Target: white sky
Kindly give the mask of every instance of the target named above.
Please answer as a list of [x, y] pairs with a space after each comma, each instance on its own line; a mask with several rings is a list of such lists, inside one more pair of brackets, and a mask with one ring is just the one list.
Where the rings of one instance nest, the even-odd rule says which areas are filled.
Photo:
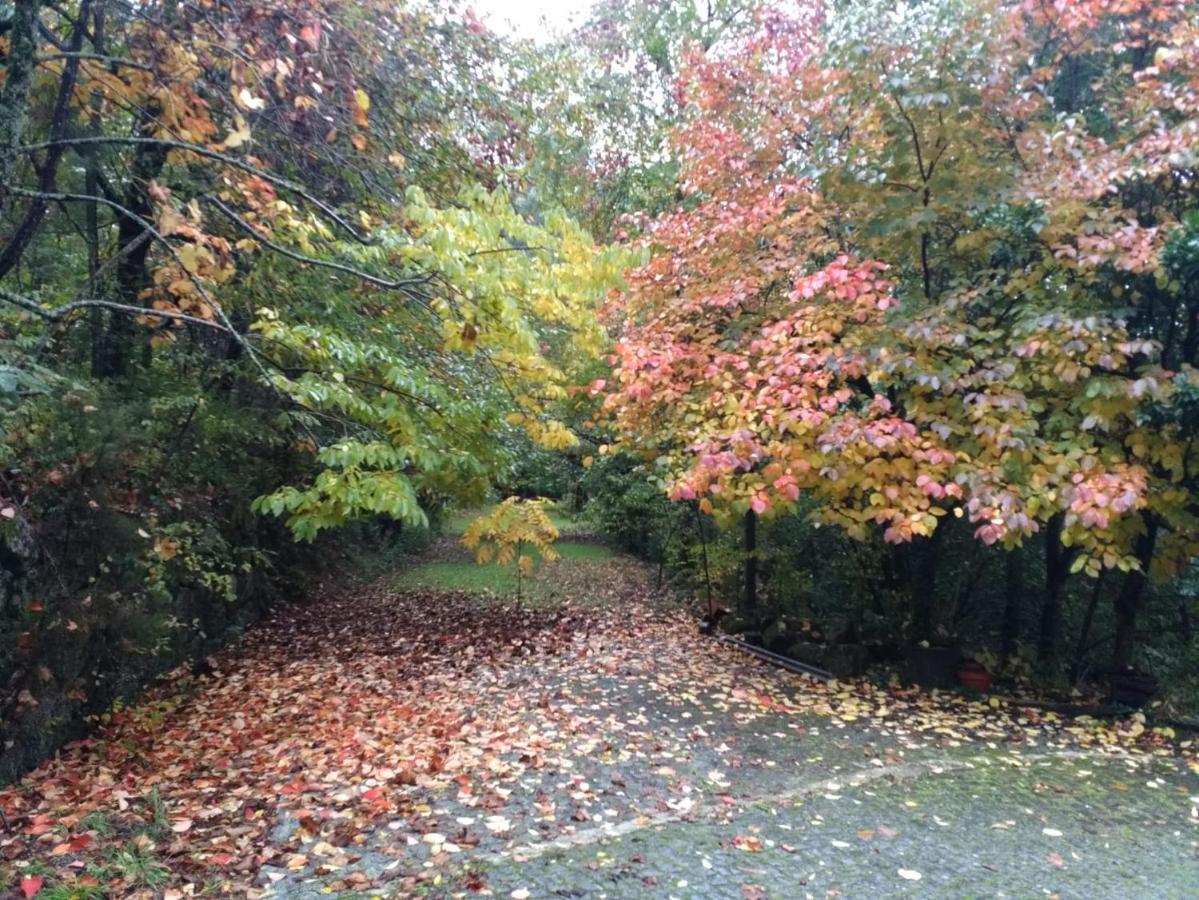
[[497, 31], [515, 34], [524, 37], [537, 38], [544, 36], [547, 24], [551, 31], [559, 31], [572, 22], [581, 19], [592, 4], [592, 0], [466, 0], [465, 6], [472, 7], [479, 16]]

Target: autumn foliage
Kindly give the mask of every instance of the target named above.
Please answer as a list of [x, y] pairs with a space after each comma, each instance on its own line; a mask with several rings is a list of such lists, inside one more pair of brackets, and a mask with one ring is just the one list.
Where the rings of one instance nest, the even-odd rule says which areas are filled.
[[817, 517], [862, 538], [878, 529], [889, 543], [928, 538], [951, 516], [968, 520], [980, 542], [1015, 547], [1052, 524], [1078, 569], [1177, 572], [1194, 551], [1192, 421], [1182, 410], [1195, 389], [1197, 327], [1191, 290], [1172, 270], [1172, 253], [1196, 228], [1190, 164], [1199, 145], [1194, 125], [1199, 86], [1194, 9], [1184, 2], [984, 3], [921, 4], [875, 17], [853, 5], [826, 23], [819, 5], [763, 15], [757, 34], [723, 55], [695, 57], [684, 79], [688, 107], [674, 138], [681, 158], [682, 205], [652, 221], [632, 222], [634, 240], [653, 252], [611, 312], [622, 328], [604, 406], [623, 445], [652, 454], [670, 471], [671, 496], [726, 515], [786, 513], [803, 494], [815, 500]]

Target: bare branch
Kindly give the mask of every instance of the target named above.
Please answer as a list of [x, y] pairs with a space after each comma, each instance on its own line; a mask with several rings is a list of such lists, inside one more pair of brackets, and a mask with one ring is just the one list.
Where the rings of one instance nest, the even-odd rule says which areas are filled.
[[116, 145], [132, 146], [150, 144], [191, 153], [220, 162], [261, 178], [294, 193], [315, 207], [357, 241], [364, 244], [372, 244], [371, 239], [360, 232], [333, 208], [294, 182], [240, 159], [204, 146], [178, 140], [133, 136], [102, 136], [68, 138], [25, 145], [15, 148], [17, 152], [29, 153], [55, 146]]
[[217, 207], [227, 218], [260, 243], [277, 253], [298, 262], [340, 272], [360, 278], [379, 287], [390, 290], [405, 290], [410, 286], [428, 283], [428, 277], [396, 280], [388, 280], [344, 263], [312, 257], [292, 250], [267, 238], [253, 225], [215, 196], [205, 193], [201, 199]]
[[42, 55], [35, 58], [35, 62], [41, 64], [64, 60], [77, 60], [96, 61], [128, 68], [133, 68], [149, 72], [155, 71], [151, 65], [126, 58], [109, 56], [104, 54], [66, 51], [52, 54]]
[[149, 316], [163, 319], [181, 321], [228, 333], [228, 328], [221, 323], [170, 311], [153, 309], [110, 301], [98, 300], [77, 300], [57, 307], [47, 308], [31, 298], [0, 288], [0, 298], [49, 322], [60, 322], [79, 309], [100, 308], [136, 316]]

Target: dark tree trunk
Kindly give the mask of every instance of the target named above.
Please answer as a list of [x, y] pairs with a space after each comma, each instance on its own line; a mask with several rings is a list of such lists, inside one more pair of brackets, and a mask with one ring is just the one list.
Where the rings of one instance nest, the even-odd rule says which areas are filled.
[[[99, 207], [97, 199], [87, 201], [85, 209], [88, 246], [89, 280], [88, 295], [95, 296], [101, 287], [96, 282], [100, 268]], [[91, 332], [91, 367], [93, 375], [97, 375], [102, 362], [102, 345], [104, 334], [104, 315], [101, 309], [95, 308], [90, 311], [89, 321]], [[100, 190], [97, 146], [91, 145], [84, 150], [85, 168], [85, 191], [91, 198], [98, 198]], [[100, 135], [102, 98], [100, 91], [93, 91], [89, 101], [88, 134], [93, 137]], [[93, 37], [96, 53], [104, 53], [104, 16], [103, 4], [99, 4], [94, 11]]]
[[1050, 519], [1046, 530], [1045, 545], [1046, 571], [1045, 592], [1042, 605], [1038, 647], [1038, 660], [1051, 666], [1056, 664], [1058, 654], [1062, 617], [1062, 597], [1069, 574], [1069, 567], [1074, 554], [1062, 544], [1061, 539], [1064, 519], [1059, 513]]
[[910, 585], [910, 594], [913, 605], [913, 635], [918, 640], [928, 640], [933, 636], [934, 622], [936, 581], [939, 568], [944, 529], [939, 526], [933, 533], [931, 537], [918, 539], [912, 543], [912, 551], [916, 558]]
[[746, 512], [744, 522], [744, 546], [745, 554], [744, 577], [744, 612], [751, 613], [757, 610], [757, 581], [758, 573], [757, 544], [757, 515], [752, 509]]
[[1084, 655], [1087, 649], [1090, 633], [1101, 596], [1105, 573], [1101, 573], [1097, 579], [1087, 608], [1077, 644], [1074, 659], [1071, 665], [1070, 674], [1071, 683], [1077, 682], [1080, 674]]
[[[137, 219], [118, 213], [118, 253], [122, 254], [116, 270], [116, 278], [121, 301], [135, 306], [142, 302], [141, 294], [152, 283], [145, 264], [153, 242], [143, 239], [145, 229]], [[167, 149], [157, 144], [138, 145], [132, 162], [125, 192], [120, 202], [129, 211], [144, 219], [152, 218], [152, 203], [147, 190], [149, 183], [161, 173], [166, 161]], [[96, 350], [94, 361], [95, 375], [102, 377], [119, 377], [127, 373], [136, 334], [136, 324], [130, 316], [112, 315]], [[148, 130], [152, 124], [147, 122], [145, 126]]]
[[1134, 554], [1140, 563], [1140, 569], [1128, 573], [1115, 600], [1116, 630], [1112, 661], [1113, 671], [1127, 670], [1132, 664], [1136, 638], [1136, 621], [1148, 579], [1148, 572], [1155, 548], [1158, 526], [1157, 518], [1149, 512], [1143, 515], [1144, 531], [1135, 541]]
[[17, 157], [16, 149], [20, 144], [26, 120], [37, 50], [37, 23], [41, 0], [15, 0], [8, 33], [8, 50], [5, 68], [5, 83], [0, 95], [0, 198], [6, 206], [8, 199], [7, 189], [12, 183]]
[[[42, 224], [48, 205], [46, 198], [32, 198], [25, 214], [0, 252], [0, 277], [10, 271], [17, 263]], [[71, 117], [71, 99], [74, 93], [79, 67], [79, 57], [73, 56], [65, 62], [60, 80], [56, 101], [51, 114], [49, 136], [50, 142], [61, 142], [65, 136]], [[41, 162], [35, 164], [38, 170], [38, 191], [43, 194], [53, 192], [57, 186], [59, 165], [66, 146], [58, 144], [47, 148]], [[88, 19], [91, 14], [91, 0], [82, 0], [72, 36], [67, 51], [77, 55], [82, 49]]]
[[1006, 553], [1005, 564], [1005, 598], [1000, 639], [1000, 653], [1006, 661], [1014, 654], [1021, 629], [1021, 607], [1024, 591], [1022, 559], [1018, 550], [1011, 550]]
[[701, 543], [701, 558], [705, 582], [708, 615], [715, 613], [712, 591], [712, 586], [707, 548], [706, 531], [704, 527], [702, 515], [697, 503], [693, 507], [697, 528]]

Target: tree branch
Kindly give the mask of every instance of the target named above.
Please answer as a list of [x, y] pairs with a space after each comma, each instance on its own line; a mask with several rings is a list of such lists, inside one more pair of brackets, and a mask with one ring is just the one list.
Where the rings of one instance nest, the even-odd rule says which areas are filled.
[[410, 279], [388, 280], [344, 263], [312, 257], [292, 250], [267, 238], [253, 225], [215, 196], [205, 193], [200, 198], [216, 207], [231, 221], [257, 241], [277, 253], [298, 262], [355, 276], [384, 289], [406, 291], [408, 286], [427, 283], [427, 277]]
[[190, 153], [220, 162], [261, 178], [294, 193], [315, 207], [357, 241], [364, 244], [371, 244], [372, 240], [360, 232], [333, 208], [294, 182], [237, 158], [204, 146], [178, 140], [133, 136], [90, 136], [47, 141], [15, 147], [17, 152], [29, 153], [55, 146], [118, 145], [132, 146], [149, 144]]
[[58, 307], [47, 308], [31, 298], [0, 288], [0, 298], [49, 322], [60, 322], [79, 309], [99, 308], [136, 316], [150, 316], [164, 319], [181, 321], [228, 333], [228, 328], [221, 323], [179, 313], [101, 300], [76, 300]]

